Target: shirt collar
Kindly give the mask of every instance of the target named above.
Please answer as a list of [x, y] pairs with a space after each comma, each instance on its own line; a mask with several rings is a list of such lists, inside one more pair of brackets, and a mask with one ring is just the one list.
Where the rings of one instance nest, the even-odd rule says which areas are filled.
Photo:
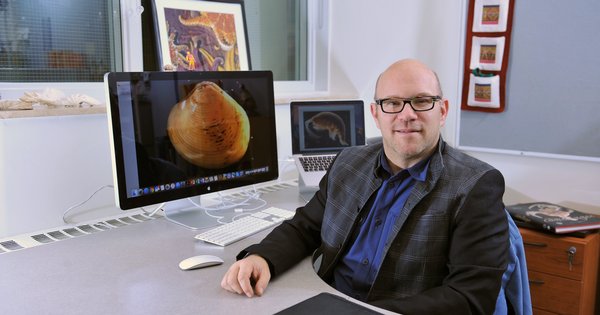
[[[429, 164], [431, 158], [435, 152], [426, 158], [414, 165], [408, 168], [403, 170], [394, 176], [390, 166], [384, 152], [383, 147], [379, 155], [379, 162], [376, 168], [376, 174], [384, 178], [388, 179], [392, 179], [400, 178], [401, 174], [408, 172], [409, 175], [414, 179], [423, 182], [425, 181]], [[401, 177], [406, 177], [406, 175]]]

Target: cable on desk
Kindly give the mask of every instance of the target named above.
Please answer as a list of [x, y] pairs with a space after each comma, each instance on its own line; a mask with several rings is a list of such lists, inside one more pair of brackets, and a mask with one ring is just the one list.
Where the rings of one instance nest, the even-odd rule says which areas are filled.
[[93, 193], [84, 201], [74, 205], [66, 209], [63, 214], [62, 217], [63, 222], [67, 224], [71, 224], [67, 221], [66, 216], [67, 214], [74, 209], [81, 206], [86, 203], [97, 194], [97, 193], [106, 188], [114, 188], [114, 186], [112, 185], [105, 185], [99, 188]]
[[[260, 194], [257, 190], [255, 185], [253, 185], [253, 192], [245, 191], [239, 193], [246, 196], [247, 198], [239, 202], [233, 202], [232, 199], [222, 195], [220, 192], [217, 193], [220, 199], [220, 203], [214, 206], [203, 206], [197, 203], [190, 198], [187, 199], [195, 206], [204, 211], [206, 215], [216, 219], [219, 224], [223, 224], [228, 223], [221, 220], [225, 217], [224, 216], [220, 216], [209, 213], [212, 211], [219, 211], [227, 209], [237, 208], [233, 211], [240, 212], [231, 219], [235, 221], [238, 217], [247, 215], [247, 212], [255, 211], [267, 205], [266, 201], [260, 197]], [[249, 205], [249, 201], [253, 199], [258, 201], [261, 203], [259, 205], [251, 208], [241, 208], [241, 207]]]
[[162, 202], [164, 203], [159, 204], [154, 210], [150, 211], [146, 210], [144, 207], [140, 207], [140, 208], [143, 212], [149, 216], [154, 216], [158, 211], [163, 210], [163, 206], [167, 203]]
[[[81, 202], [70, 207], [63, 213], [62, 218], [63, 222], [67, 224], [71, 224], [66, 218], [67, 214], [71, 211], [83, 205], [93, 198], [97, 193], [106, 188], [111, 188], [115, 189], [113, 185], [104, 185], [91, 194], [87, 199]], [[152, 216], [162, 209], [165, 204], [166, 203], [162, 203], [157, 207], [151, 211], [146, 210], [143, 206], [139, 208], [146, 214], [150, 216]]]
[[201, 209], [208, 211], [217, 211], [226, 209], [231, 208], [247, 206], [249, 201], [253, 199], [261, 201], [261, 205], [257, 206], [253, 208], [244, 208], [243, 211], [251, 211], [256, 210], [266, 205], [266, 201], [263, 200], [260, 196], [260, 194], [257, 190], [255, 185], [253, 185], [253, 192], [249, 192], [245, 191], [238, 193], [246, 196], [246, 199], [238, 202], [234, 202], [235, 198], [228, 198], [224, 196], [219, 192], [217, 194], [220, 199], [220, 203], [214, 206], [202, 206], [196, 203], [190, 199], [193, 204]]
[[[239, 193], [248, 197], [240, 202], [232, 202], [233, 199], [229, 199], [218, 192], [218, 196], [220, 197], [221, 203], [215, 206], [208, 207], [202, 206], [192, 200], [192, 197], [187, 199], [195, 206], [203, 210], [207, 215], [216, 219], [218, 223], [222, 224], [227, 223], [221, 221], [224, 217], [211, 214], [210, 211], [217, 211], [232, 208], [247, 206], [249, 200], [254, 199], [261, 202], [259, 205], [252, 208], [239, 208], [235, 211], [241, 213], [234, 216], [233, 220], [246, 213], [243, 212], [249, 212], [257, 210], [265, 206], [268, 203], [260, 197], [260, 194], [257, 190], [254, 184], [252, 192], [244, 191]], [[63, 212], [62, 219], [65, 224], [71, 224], [66, 217], [69, 212], [83, 205], [93, 198], [97, 193], [106, 188], [114, 188], [114, 185], [104, 185], [91, 194], [87, 199], [70, 207]], [[154, 216], [158, 211], [163, 210], [163, 208], [166, 203], [163, 202], [157, 206], [154, 210], [149, 211], [142, 207], [139, 208], [148, 216]]]

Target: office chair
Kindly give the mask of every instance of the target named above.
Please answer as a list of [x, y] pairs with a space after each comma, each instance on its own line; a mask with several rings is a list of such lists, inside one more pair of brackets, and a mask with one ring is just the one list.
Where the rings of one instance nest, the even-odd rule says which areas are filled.
[[522, 238], [518, 228], [509, 213], [505, 209], [509, 228], [509, 239], [510, 243], [509, 254], [509, 260], [507, 268], [502, 277], [502, 284], [496, 305], [494, 315], [512, 314], [519, 315], [532, 315], [532, 307], [529, 286], [526, 260]]

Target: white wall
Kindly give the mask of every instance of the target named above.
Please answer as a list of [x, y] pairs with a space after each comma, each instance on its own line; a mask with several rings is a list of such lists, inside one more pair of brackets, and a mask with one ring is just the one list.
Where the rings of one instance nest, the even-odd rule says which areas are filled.
[[[24, 233], [63, 225], [62, 214], [69, 207], [85, 200], [99, 187], [112, 184], [108, 136], [108, 128], [106, 115], [93, 115], [0, 119], [0, 237]], [[108, 212], [104, 210], [95, 216], [96, 208], [114, 205], [111, 188], [102, 191], [81, 209], [72, 212], [73, 216], [67, 218], [80, 222], [84, 218], [90, 219], [99, 215], [105, 216], [116, 211]]]
[[[333, 72], [332, 80], [335, 90], [354, 90], [367, 102], [372, 101], [375, 78], [383, 68], [396, 59], [410, 57], [421, 59], [438, 72], [445, 96], [449, 99], [451, 108], [444, 134], [445, 139], [453, 145], [457, 144], [456, 133], [458, 121], [462, 55], [463, 12], [467, 11], [465, 1], [429, 0], [408, 0], [404, 1], [386, 0], [363, 1], [359, 0], [334, 0], [332, 11], [332, 42]], [[560, 203], [600, 215], [600, 163], [500, 154], [468, 152], [498, 168], [504, 174], [507, 186], [505, 204], [532, 201], [544, 201]], [[368, 137], [379, 133], [372, 123], [367, 130]]]
[[[421, 59], [438, 72], [445, 94], [451, 104], [451, 110], [443, 136], [452, 144], [456, 143], [456, 135], [461, 65], [461, 38], [464, 1], [425, 0], [331, 0], [331, 94], [358, 97], [371, 102], [376, 77], [386, 66], [397, 59], [409, 57]], [[60, 217], [66, 208], [85, 199], [98, 188], [111, 182], [106, 117], [101, 115], [0, 121], [0, 213], [0, 237], [61, 225]], [[501, 170], [506, 177], [507, 186], [506, 203], [539, 200], [562, 203], [600, 214], [600, 163], [470, 152]], [[279, 104], [276, 110], [277, 115], [279, 155], [280, 159], [286, 159], [291, 152], [289, 141], [289, 112], [286, 104]], [[96, 214], [95, 209], [102, 205], [109, 206], [113, 205], [112, 192], [106, 191], [97, 195], [89, 205], [74, 213]], [[367, 113], [367, 137], [375, 136], [379, 133]]]
[[[405, 1], [385, 0], [366, 1], [356, 0], [333, 1], [332, 16], [332, 36], [331, 40], [332, 54], [332, 91], [354, 90], [368, 104], [372, 101], [375, 82], [378, 74], [394, 61], [404, 58], [417, 58], [428, 64], [438, 73], [445, 95], [450, 101], [451, 110], [444, 136], [450, 143], [454, 142], [454, 132], [458, 103], [458, 79], [457, 75], [460, 71], [460, 47], [463, 4], [459, 1], [430, 0], [426, 1], [412, 0]], [[367, 117], [368, 122], [367, 133], [369, 137], [380, 134], [371, 119]]]
[[596, 162], [565, 160], [550, 158], [521, 156], [515, 155], [468, 152], [472, 155], [493, 165], [501, 171], [505, 177], [507, 188], [504, 200], [506, 204], [535, 201], [546, 201], [561, 204], [592, 213], [600, 214], [600, 163]]

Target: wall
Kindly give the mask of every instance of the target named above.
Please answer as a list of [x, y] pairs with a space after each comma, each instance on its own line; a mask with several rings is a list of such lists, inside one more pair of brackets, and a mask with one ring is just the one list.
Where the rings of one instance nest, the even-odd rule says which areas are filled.
[[[358, 97], [371, 102], [376, 77], [388, 64], [397, 59], [407, 57], [419, 58], [437, 70], [446, 96], [451, 103], [451, 111], [444, 132], [444, 138], [454, 145], [456, 137], [461, 55], [461, 42], [463, 1], [431, 0], [376, 0], [372, 1], [354, 0], [333, 0], [331, 11], [331, 94]], [[60, 217], [66, 208], [85, 199], [98, 188], [111, 182], [106, 116], [98, 115], [87, 117], [29, 120], [5, 122], [0, 120], [0, 198], [0, 237], [60, 225]], [[600, 214], [600, 163], [570, 161], [499, 154], [469, 152], [500, 169], [505, 175], [508, 188], [505, 199], [507, 203], [534, 200], [542, 200], [573, 205], [581, 205], [581, 209]], [[277, 110], [279, 157], [283, 160], [289, 156], [289, 112], [286, 104], [279, 104]], [[91, 216], [101, 204], [112, 207], [112, 192], [104, 191], [94, 198], [92, 203], [73, 213]], [[378, 131], [367, 113], [367, 136], [377, 136]], [[5, 179], [10, 178], [21, 178], [15, 183]]]
[[[106, 115], [93, 115], [0, 119], [0, 237], [24, 233], [64, 225], [61, 214], [70, 207], [85, 200], [101, 186], [112, 184], [108, 136], [108, 128]], [[67, 218], [78, 221], [99, 216], [97, 208], [113, 204], [112, 189], [104, 189], [84, 207], [84, 211], [73, 211], [74, 216]], [[116, 212], [104, 209], [101, 214]]]
[[[600, 8], [600, 1], [587, 2], [585, 6], [559, 0], [515, 1], [512, 25], [512, 32], [506, 79], [505, 109], [500, 115], [464, 110], [460, 115], [460, 146], [554, 154], [573, 155], [600, 161], [600, 126], [598, 122], [598, 98], [597, 91], [600, 84], [600, 60], [597, 55], [600, 50], [600, 19], [596, 18]], [[555, 23], [567, 17], [571, 23]]]
[[[458, 84], [457, 75], [460, 71], [460, 37], [462, 4], [458, 1], [432, 0], [425, 1], [413, 0], [406, 1], [384, 0], [368, 1], [350, 0], [348, 1], [332, 1], [331, 18], [332, 75], [331, 82], [333, 92], [353, 90], [368, 104], [372, 102], [375, 82], [378, 75], [393, 61], [403, 58], [417, 58], [428, 64], [437, 71], [446, 97], [450, 99], [452, 108], [450, 115], [450, 120], [445, 138], [453, 141], [453, 122], [456, 116]], [[371, 118], [367, 117], [369, 124], [367, 130], [369, 136], [379, 134]]]
[[505, 177], [507, 188], [504, 200], [506, 204], [535, 201], [544, 201], [562, 204], [591, 213], [600, 214], [600, 163], [596, 162], [577, 161], [538, 157], [531, 157], [516, 155], [485, 153], [481, 152], [468, 152], [472, 155], [493, 165], [501, 171]]
[[[354, 0], [334, 1], [332, 11], [332, 80], [334, 89], [354, 90], [367, 102], [372, 101], [375, 78], [384, 67], [394, 60], [406, 57], [416, 57], [426, 62], [438, 72], [445, 96], [449, 99], [451, 108], [444, 132], [444, 138], [455, 145], [459, 109], [459, 93], [461, 78], [463, 15], [466, 10], [465, 1], [430, 0], [426, 1], [415, 0], [405, 1], [384, 0], [368, 1]], [[503, 172], [507, 184], [506, 203], [533, 201], [544, 201], [562, 203], [590, 212], [600, 214], [600, 163], [476, 152], [467, 152], [493, 165]], [[367, 135], [372, 136], [379, 133], [371, 122], [367, 130]]]

